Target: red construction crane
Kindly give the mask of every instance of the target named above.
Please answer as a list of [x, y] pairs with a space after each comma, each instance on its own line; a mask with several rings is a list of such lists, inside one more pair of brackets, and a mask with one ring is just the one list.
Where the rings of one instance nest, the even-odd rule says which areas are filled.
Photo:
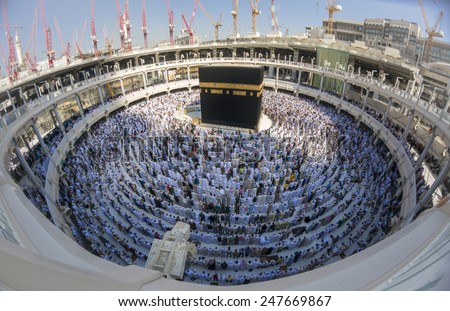
[[214, 37], [214, 42], [218, 41], [219, 37], [219, 26], [220, 28], [223, 24], [222, 23], [222, 15], [220, 14], [219, 18], [216, 23], [213, 19], [201, 3], [202, 2], [198, 1], [198, 4], [202, 10], [211, 22], [213, 25], [215, 30]]
[[56, 31], [60, 41], [62, 50], [64, 55], [66, 56], [66, 60], [69, 65], [70, 62], [70, 44], [68, 41], [66, 45], [64, 42], [64, 38], [63, 37], [58, 23], [56, 17], [54, 17], [54, 22]]
[[94, 0], [91, 0], [91, 38], [94, 50], [94, 53], [96, 57], [100, 56], [100, 53], [98, 49], [98, 39], [96, 35], [95, 23], [94, 18]]
[[173, 11], [170, 7], [169, 4], [169, 0], [166, 0], [166, 6], [168, 14], [169, 26], [170, 44], [172, 47], [174, 44], [174, 16]]
[[186, 19], [184, 15], [182, 13], [182, 18], [188, 32], [189, 36], [189, 44], [192, 45], [194, 44], [194, 39], [192, 25], [194, 20], [197, 7], [199, 0], [195, 0], [194, 5], [194, 6], [189, 24], [188, 24]]
[[428, 37], [425, 43], [422, 61], [427, 62], [429, 61], [429, 57], [431, 50], [433, 39], [435, 37], [440, 37], [440, 38], [444, 37], [443, 31], [437, 31], [437, 27], [438, 27], [443, 17], [443, 11], [440, 11], [439, 15], [433, 27], [430, 27], [430, 25], [428, 19], [422, 0], [419, 0], [419, 3], [425, 24]]
[[10, 35], [8, 18], [7, 13], [6, 0], [2, 0], [3, 19], [4, 25], [6, 37], [7, 37], [7, 42], [9, 54], [8, 57], [8, 62], [9, 63], [5, 64], [9, 79], [11, 82], [16, 81], [19, 75], [18, 66], [15, 50], [14, 41], [11, 35]]
[[46, 22], [44, 4], [43, 0], [40, 0], [39, 5], [40, 3], [40, 8], [42, 23], [44, 34], [46, 41], [46, 50], [48, 62], [48, 64], [50, 68], [54, 67], [55, 53], [55, 52], [52, 47], [52, 39], [51, 30], [48, 26]]
[[144, 0], [142, 0], [142, 28], [144, 39], [144, 48], [147, 49], [148, 49], [148, 33], [146, 15], [146, 1]]

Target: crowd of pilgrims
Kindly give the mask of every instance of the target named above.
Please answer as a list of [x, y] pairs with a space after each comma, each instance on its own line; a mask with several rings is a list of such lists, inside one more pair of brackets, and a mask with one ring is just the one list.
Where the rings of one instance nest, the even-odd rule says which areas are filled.
[[254, 133], [200, 127], [173, 117], [176, 111], [199, 99], [199, 92], [182, 91], [144, 101], [112, 114], [83, 135], [66, 158], [60, 180], [60, 204], [73, 210], [71, 227], [76, 240], [92, 253], [121, 265], [145, 265], [153, 239], [159, 239], [180, 220], [191, 226], [190, 240], [197, 245], [197, 255], [187, 260], [184, 281], [225, 285], [247, 284], [296, 274], [335, 262], [378, 242], [390, 231], [391, 219], [399, 215], [401, 197], [394, 197], [399, 174], [395, 164], [390, 163], [391, 156], [381, 140], [376, 141], [372, 132], [346, 114], [314, 100], [274, 91], [263, 91], [263, 111], [273, 122], [271, 129]]

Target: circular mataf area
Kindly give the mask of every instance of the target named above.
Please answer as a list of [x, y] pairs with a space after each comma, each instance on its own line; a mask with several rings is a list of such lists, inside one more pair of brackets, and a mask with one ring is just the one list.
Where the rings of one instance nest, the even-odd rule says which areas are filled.
[[395, 165], [388, 167], [390, 155], [381, 141], [376, 142], [372, 132], [346, 114], [312, 100], [278, 92], [263, 91], [263, 111], [273, 122], [271, 129], [254, 133], [207, 129], [173, 118], [178, 106], [185, 107], [199, 98], [199, 93], [185, 91], [152, 98], [114, 113], [91, 128], [90, 132], [82, 136], [66, 159], [63, 169], [66, 174], [60, 181], [60, 202], [73, 210], [71, 228], [78, 242], [91, 252], [120, 265], [144, 265], [153, 240], [160, 238], [179, 220], [191, 225], [190, 241], [197, 244], [197, 256], [187, 261], [184, 281], [225, 285], [247, 284], [300, 273], [335, 262], [378, 242], [389, 232], [389, 220], [400, 211], [400, 202], [394, 198], [396, 181], [400, 177]]

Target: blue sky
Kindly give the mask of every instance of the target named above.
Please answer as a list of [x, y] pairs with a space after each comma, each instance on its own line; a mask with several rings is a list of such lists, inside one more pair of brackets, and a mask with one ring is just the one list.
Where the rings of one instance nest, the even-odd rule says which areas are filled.
[[[75, 55], [74, 42], [75, 33], [81, 38], [83, 27], [86, 20], [86, 29], [84, 34], [83, 49], [88, 50], [92, 49], [90, 38], [91, 0], [44, 0], [47, 23], [52, 28], [53, 46], [60, 57], [62, 49], [54, 24], [54, 17], [56, 17], [65, 41], [70, 41], [72, 46], [72, 55]], [[335, 19], [347, 19], [363, 21], [367, 17], [379, 17], [415, 21], [424, 29], [424, 23], [417, 0], [337, 0], [344, 7], [342, 12], [335, 13]], [[326, 0], [276, 0], [276, 7], [279, 23], [282, 28], [283, 34], [288, 28], [290, 34], [304, 32], [305, 26], [314, 25], [321, 25], [323, 19], [327, 18]], [[39, 0], [6, 0], [9, 21], [10, 25], [20, 25], [19, 33], [24, 51], [32, 45], [29, 41], [33, 16]], [[114, 45], [119, 46], [117, 22], [116, 0], [95, 0], [95, 20], [97, 35], [100, 42], [99, 47], [104, 48], [104, 29], [107, 29], [108, 36], [114, 37]], [[150, 46], [162, 40], [168, 39], [168, 20], [165, 0], [146, 0], [146, 9]], [[222, 20], [224, 25], [220, 30], [220, 37], [224, 38], [232, 33], [231, 0], [200, 0], [215, 21], [222, 12]], [[450, 0], [423, 0], [430, 24], [434, 24], [440, 10], [444, 10], [444, 18], [442, 22], [442, 29], [447, 35], [445, 41], [449, 42], [450, 32], [450, 25], [448, 16], [450, 15]], [[141, 29], [142, 0], [129, 0], [131, 22], [133, 26], [132, 31], [133, 45], [143, 46], [143, 37]], [[194, 0], [168, 0], [174, 12], [175, 28], [175, 35], [180, 35], [182, 24], [181, 13], [189, 20], [192, 13]], [[193, 25], [194, 31], [204, 40], [213, 38], [214, 31], [211, 23], [199, 7]], [[249, 34], [251, 25], [250, 5], [248, 0], [240, 0], [239, 11], [239, 30], [242, 35]], [[262, 12], [257, 21], [257, 28], [262, 35], [270, 32], [270, 13], [269, 9], [271, 0], [261, 0], [259, 8]], [[39, 61], [45, 58], [45, 45], [42, 25], [39, 17], [36, 40], [36, 53]], [[7, 54], [7, 46], [3, 37], [0, 41], [3, 52]], [[0, 60], [0, 65], [4, 72], [4, 63]], [[122, 7], [125, 0], [119, 0]], [[3, 11], [1, 16], [3, 28]]]

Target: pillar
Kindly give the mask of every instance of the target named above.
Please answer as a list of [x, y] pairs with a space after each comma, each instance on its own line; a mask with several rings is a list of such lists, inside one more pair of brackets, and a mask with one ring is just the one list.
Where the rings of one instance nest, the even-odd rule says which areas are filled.
[[405, 140], [406, 139], [411, 127], [413, 119], [414, 119], [414, 110], [411, 110], [410, 113], [409, 119], [407, 125], [403, 134], [401, 138], [400, 143], [403, 143]]
[[104, 98], [102, 93], [101, 86], [98, 86], [97, 89], [101, 103], [102, 105], [104, 102]]
[[54, 113], [59, 127], [63, 134], [65, 135], [65, 130], [62, 120], [58, 111], [55, 105], [55, 108], [52, 109]]
[[78, 108], [79, 108], [80, 113], [82, 117], [84, 116], [84, 112], [83, 108], [81, 104], [80, 98], [79, 97], [77, 93], [75, 96], [75, 99], [77, 103]]
[[299, 86], [301, 83], [301, 78], [302, 72], [303, 71], [299, 70], [298, 83]]
[[446, 114], [448, 109], [449, 108], [450, 102], [450, 93], [448, 94], [447, 95], [447, 100], [445, 105], [443, 109]]
[[389, 100], [389, 102], [386, 110], [382, 120], [382, 124], [383, 126], [389, 114], [390, 109], [392, 105], [393, 101], [392, 97], [390, 97]]
[[298, 62], [299, 60], [299, 50], [294, 50], [293, 58], [293, 62]]
[[41, 94], [35, 82], [33, 85], [35, 90], [35, 94], [36, 94], [38, 98], [42, 95]]
[[29, 152], [32, 153], [32, 149], [27, 140], [25, 136], [25, 134], [22, 134], [21, 138], [25, 144]]
[[447, 175], [450, 171], [450, 160], [447, 160], [447, 162], [444, 168], [442, 169], [432, 185], [431, 186], [416, 205], [409, 212], [407, 216], [406, 223], [407, 224], [411, 221], [414, 216], [428, 201], [430, 199], [437, 188], [440, 185], [446, 180], [447, 176]]
[[27, 105], [26, 97], [25, 99], [24, 93], [22, 87], [20, 87], [19, 90], [20, 97], [25, 105], [26, 103]]
[[370, 88], [367, 88], [366, 93], [366, 97], [365, 97], [362, 110], [365, 111], [365, 107], [366, 107], [370, 91]]
[[[147, 77], [145, 72], [142, 73], [142, 74], [144, 89], [147, 89]], [[100, 87], [99, 89], [99, 93], [101, 93]]]
[[18, 109], [17, 108], [12, 97], [11, 96], [10, 92], [7, 88], [6, 92], [9, 99], [14, 109]]
[[276, 67], [276, 73], [275, 88], [276, 93], [278, 89], [279, 73], [279, 67]]
[[320, 84], [320, 92], [322, 92], [323, 86], [324, 76], [323, 72], [321, 75]]
[[123, 81], [124, 80], [120, 79], [120, 83], [121, 87], [122, 95], [125, 96], [125, 91], [123, 83]]
[[345, 92], [347, 85], [347, 80], [344, 80], [343, 89], [342, 87], [341, 96], [341, 102], [344, 98]]
[[434, 100], [436, 88], [436, 86], [433, 90], [432, 96], [431, 94], [428, 104], [429, 105], [431, 105], [433, 98]]
[[26, 161], [17, 144], [16, 140], [14, 138], [14, 151], [19, 160], [20, 163], [23, 168], [33, 184], [38, 188], [38, 191], [45, 197], [47, 196], [46, 195], [41, 182], [34, 174], [32, 170]]
[[415, 104], [418, 105], [420, 101], [421, 97], [424, 87], [422, 84], [419, 88], [419, 89], [416, 102]]
[[166, 67], [164, 70], [164, 78], [167, 85], [169, 83], [168, 76], [168, 71]]
[[434, 126], [432, 132], [431, 136], [428, 141], [427, 144], [424, 149], [419, 158], [416, 162], [414, 166], [414, 172], [421, 166], [432, 144], [435, 138], [436, 134], [436, 126]]
[[34, 121], [33, 122], [31, 126], [33, 130], [33, 131], [37, 137], [40, 145], [47, 157], [48, 155], [49, 157], [49, 151], [48, 147], [45, 143], [41, 135], [39, 130]]
[[187, 69], [188, 85], [188, 90], [190, 93], [191, 89], [191, 87], [190, 78], [191, 80], [190, 75], [190, 67], [188, 64]]

